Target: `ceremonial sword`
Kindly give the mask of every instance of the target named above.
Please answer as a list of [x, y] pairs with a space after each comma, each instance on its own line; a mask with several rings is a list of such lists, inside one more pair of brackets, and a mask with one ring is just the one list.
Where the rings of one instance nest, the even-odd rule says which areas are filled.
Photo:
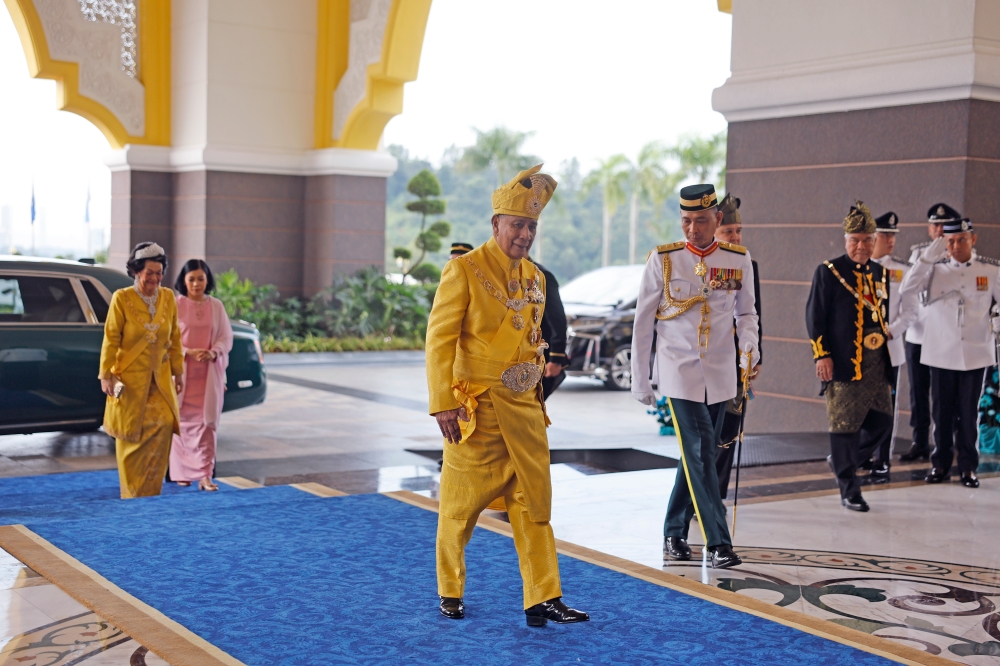
[[748, 342], [746, 352], [739, 351], [741, 356], [745, 355], [747, 358], [747, 368], [741, 369], [742, 378], [743, 396], [740, 413], [740, 422], [737, 440], [736, 465], [736, 473], [734, 493], [733, 516], [733, 525], [730, 538], [735, 539], [737, 514], [739, 480], [741, 462], [741, 456], [743, 447], [745, 412], [749, 397], [749, 389], [752, 358], [752, 346]]

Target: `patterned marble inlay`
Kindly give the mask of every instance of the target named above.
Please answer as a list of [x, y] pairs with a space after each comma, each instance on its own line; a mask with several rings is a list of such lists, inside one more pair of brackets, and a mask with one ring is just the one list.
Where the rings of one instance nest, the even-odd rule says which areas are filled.
[[0, 665], [39, 666], [54, 666], [80, 662], [130, 640], [121, 630], [91, 612], [87, 612], [36, 628], [13, 638], [0, 648]]
[[965, 664], [1000, 664], [1000, 611], [1000, 571], [974, 566], [846, 553], [742, 547], [738, 549], [745, 565], [732, 569], [715, 571], [697, 561], [666, 564], [664, 570], [842, 625], [889, 639]]
[[121, 58], [122, 70], [126, 72], [129, 77], [135, 78], [137, 65], [136, 60], [137, 45], [136, 4], [131, 0], [78, 0], [82, 12], [86, 20], [94, 22], [98, 21], [109, 24], [121, 26]]

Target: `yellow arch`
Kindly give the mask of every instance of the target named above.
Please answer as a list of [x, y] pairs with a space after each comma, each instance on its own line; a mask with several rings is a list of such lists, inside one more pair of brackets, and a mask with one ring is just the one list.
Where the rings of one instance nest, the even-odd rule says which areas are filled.
[[4, 0], [18, 33], [27, 61], [30, 75], [35, 78], [51, 79], [57, 81], [57, 107], [75, 113], [89, 120], [102, 131], [113, 148], [120, 149], [126, 144], [170, 145], [170, 107], [171, 9], [170, 0], [139, 0], [139, 79], [145, 87], [145, 136], [130, 136], [120, 120], [104, 105], [79, 93], [79, 65], [73, 62], [53, 60], [50, 55], [42, 24], [32, 0]]
[[393, 0], [383, 40], [381, 61], [368, 67], [365, 98], [352, 110], [346, 121], [339, 140], [332, 138], [333, 108], [333, 94], [347, 66], [347, 40], [349, 36], [349, 2], [342, 0], [319, 0], [315, 137], [315, 148], [341, 147], [371, 150], [376, 150], [385, 126], [391, 118], [402, 112], [404, 83], [416, 80], [431, 0]]

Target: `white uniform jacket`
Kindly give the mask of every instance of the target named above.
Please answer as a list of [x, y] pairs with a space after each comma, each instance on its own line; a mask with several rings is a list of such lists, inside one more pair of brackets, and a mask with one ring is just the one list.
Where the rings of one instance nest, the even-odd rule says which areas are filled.
[[931, 367], [953, 370], [971, 370], [996, 365], [996, 348], [991, 326], [991, 306], [994, 299], [1000, 300], [1000, 269], [993, 261], [974, 255], [970, 261], [961, 263], [949, 258], [933, 265], [918, 260], [905, 277], [901, 289], [905, 311], [900, 314], [901, 319], [914, 319], [917, 310], [922, 310], [925, 326], [921, 354], [921, 363]]
[[[905, 342], [922, 346], [924, 337], [924, 318], [926, 314], [922, 307], [916, 310], [917, 315], [906, 329], [905, 338]], [[911, 247], [911, 253], [908, 260], [911, 266], [916, 265], [921, 254], [930, 244], [930, 242], [922, 242]], [[914, 302], [919, 304], [919, 301]]]
[[[632, 393], [638, 401], [650, 404], [653, 397], [651, 370], [653, 338], [656, 330], [656, 383], [660, 392], [668, 397], [714, 404], [735, 398], [737, 386], [737, 359], [733, 340], [734, 324], [742, 346], [749, 342], [753, 348], [753, 365], [758, 361], [758, 319], [755, 308], [754, 281], [750, 257], [744, 247], [718, 242], [716, 248], [702, 259], [681, 242], [657, 247], [648, 257], [640, 288], [633, 328], [632, 351]], [[702, 315], [702, 301], [695, 302], [684, 312], [670, 319], [658, 319], [656, 314], [667, 318], [680, 311], [676, 304], [707, 293], [708, 314]], [[669, 260], [671, 273], [668, 286], [664, 284], [664, 257]], [[707, 267], [706, 276], [696, 276], [695, 267], [702, 260]], [[665, 289], [670, 293], [672, 306], [668, 307]]]
[[888, 319], [889, 327], [892, 337], [888, 342], [888, 348], [892, 366], [897, 367], [905, 363], [904, 329], [896, 330], [893, 326], [899, 319], [899, 314], [901, 307], [900, 288], [903, 278], [913, 264], [889, 255], [873, 260], [883, 266], [887, 271], [887, 279], [889, 287], [889, 308]]

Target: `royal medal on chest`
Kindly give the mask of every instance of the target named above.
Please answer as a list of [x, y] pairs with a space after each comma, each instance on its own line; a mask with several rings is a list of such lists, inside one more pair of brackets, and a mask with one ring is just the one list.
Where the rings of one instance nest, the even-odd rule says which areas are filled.
[[700, 261], [695, 265], [694, 270], [695, 274], [699, 277], [704, 277], [707, 273], [707, 265], [703, 261]]
[[517, 313], [512, 318], [512, 324], [516, 330], [521, 331], [525, 324], [525, 320], [521, 314]]
[[516, 279], [511, 279], [508, 283], [508, 289], [511, 295], [516, 294], [520, 287], [520, 282]]

